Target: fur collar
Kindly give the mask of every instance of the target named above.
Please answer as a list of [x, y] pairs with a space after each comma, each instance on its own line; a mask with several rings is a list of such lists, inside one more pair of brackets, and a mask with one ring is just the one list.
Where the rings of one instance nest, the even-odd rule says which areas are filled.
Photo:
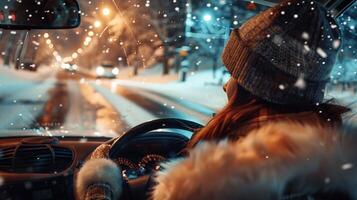
[[243, 139], [233, 143], [225, 141], [218, 144], [212, 143], [203, 143], [193, 150], [187, 158], [173, 161], [164, 164], [164, 170], [158, 173], [156, 179], [157, 184], [152, 193], [153, 200], [173, 200], [194, 199], [198, 200], [243, 199], [256, 200], [281, 199], [288, 185], [297, 193], [312, 193], [319, 190], [330, 191], [342, 190], [350, 195], [352, 199], [357, 199], [357, 152], [357, 138], [354, 129], [339, 131], [295, 123], [276, 123], [266, 125], [258, 130], [252, 132]]

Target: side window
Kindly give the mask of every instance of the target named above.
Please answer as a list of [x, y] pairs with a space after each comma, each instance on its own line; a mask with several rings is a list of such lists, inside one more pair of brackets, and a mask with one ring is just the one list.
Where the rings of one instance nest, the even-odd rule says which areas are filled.
[[184, 64], [186, 65], [189, 63], [194, 65], [194, 69], [196, 70], [204, 68], [212, 68], [215, 75], [216, 67], [222, 66], [221, 59], [221, 54], [226, 43], [229, 37], [230, 30], [229, 27], [238, 28], [249, 19], [264, 10], [268, 8], [253, 1], [228, 1], [222, 0], [216, 1], [204, 1], [192, 0], [192, 8], [186, 20], [186, 43], [189, 47], [191, 49], [190, 54], [186, 59], [189, 61]]
[[337, 20], [341, 30], [342, 38], [342, 44], [335, 66], [331, 75], [331, 82], [328, 87], [327, 98], [333, 98], [337, 100], [337, 102], [347, 106], [353, 110], [352, 115], [349, 119], [357, 120], [357, 116], [355, 116], [357, 113], [357, 99], [356, 101], [357, 93], [357, 52], [356, 54], [357, 48], [357, 2], [356, 2], [348, 8]]

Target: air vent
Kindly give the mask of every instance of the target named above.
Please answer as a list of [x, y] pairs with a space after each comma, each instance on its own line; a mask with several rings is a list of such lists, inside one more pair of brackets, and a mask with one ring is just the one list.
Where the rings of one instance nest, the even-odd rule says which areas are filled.
[[5, 169], [11, 169], [12, 165], [12, 161], [13, 159], [16, 146], [12, 146], [14, 147], [1, 147], [0, 150], [0, 170]]
[[24, 143], [17, 146], [5, 147], [0, 147], [0, 171], [12, 172], [23, 173], [48, 173], [59, 172], [63, 171], [68, 168], [71, 164], [73, 159], [73, 153], [70, 149], [58, 146], [53, 146], [49, 144], [24, 144]]

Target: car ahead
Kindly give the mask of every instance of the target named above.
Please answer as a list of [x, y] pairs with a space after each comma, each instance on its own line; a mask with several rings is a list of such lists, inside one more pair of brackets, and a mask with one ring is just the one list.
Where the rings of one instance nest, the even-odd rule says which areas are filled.
[[107, 78], [114, 79], [118, 76], [119, 72], [119, 68], [114, 66], [113, 64], [101, 64], [101, 65], [95, 68], [95, 73], [97, 78]]
[[72, 73], [77, 71], [78, 70], [78, 66], [76, 64], [68, 63], [63, 63], [61, 67], [63, 69], [68, 72], [71, 72]]
[[37, 71], [38, 65], [37, 65], [33, 62], [30, 60], [26, 60], [21, 63], [20, 64], [18, 67], [18, 69], [22, 70], [33, 71]]
[[[194, 98], [188, 101], [183, 96], [188, 92], [187, 88], [201, 88], [202, 80], [212, 79], [211, 72], [198, 76], [200, 80], [191, 82], [179, 92], [170, 91], [184, 83], [174, 83], [167, 88], [162, 87], [161, 93], [155, 91], [146, 96], [141, 95], [149, 92], [142, 89], [129, 89], [117, 84], [117, 80], [96, 81], [86, 77], [78, 78], [79, 73], [72, 79], [51, 68], [55, 76], [40, 76], [49, 79], [41, 79], [30, 82], [26, 77], [0, 73], [0, 199], [32, 199], [36, 200], [63, 199], [77, 199], [74, 186], [77, 180], [77, 175], [83, 164], [91, 157], [94, 150], [102, 144], [111, 144], [109, 158], [121, 167], [124, 184], [124, 195], [119, 199], [145, 199], [149, 198], [144, 188], [153, 181], [151, 175], [160, 169], [160, 163], [180, 156], [193, 132], [203, 126], [189, 118], [204, 113], [208, 119], [217, 108], [212, 106], [216, 102], [215, 95], [208, 96], [210, 89], [221, 91], [221, 87], [208, 86], [191, 94], [197, 99], [207, 98], [204, 103], [212, 101], [211, 105], [201, 104], [194, 104]], [[148, 47], [155, 38], [165, 37], [156, 44], [162, 51], [162, 46], [176, 40], [164, 36], [175, 33], [177, 26], [171, 17], [180, 11], [185, 11], [182, 16], [186, 17], [186, 1], [159, 1], [142, 1], [143, 5], [136, 3], [126, 7], [125, 13], [117, 11], [121, 6], [106, 0], [88, 1], [80, 1], [83, 10], [79, 11], [79, 4], [74, 0], [49, 0], [45, 1], [33, 0], [7, 0], [0, 2], [0, 28], [6, 29], [0, 33], [0, 43], [3, 58], [9, 58], [8, 54], [13, 48], [13, 44], [21, 32], [36, 29], [29, 38], [36, 48], [28, 48], [33, 50], [40, 46], [43, 51], [37, 52], [38, 57], [44, 60], [51, 58], [55, 62], [76, 59], [82, 64], [77, 67], [91, 66], [94, 57], [100, 59], [103, 53], [102, 47], [110, 47], [122, 53], [142, 52], [151, 57], [153, 52]], [[230, 13], [213, 6], [213, 1], [203, 1], [204, 16], [195, 16], [199, 25], [206, 26], [201, 34], [187, 33], [187, 37], [200, 38], [205, 36], [204, 40], [193, 44], [191, 49], [198, 50], [202, 49], [199, 45], [208, 44], [207, 49], [222, 48], [224, 41], [213, 44], [214, 39], [223, 36], [207, 34], [214, 21], [223, 19], [213, 15]], [[258, 5], [273, 6], [281, 0], [237, 1], [241, 5], [237, 12], [242, 16], [254, 16], [257, 12], [252, 11]], [[327, 8], [336, 12], [336, 17], [354, 2], [350, 0], [320, 0]], [[93, 70], [97, 77], [115, 77], [120, 71], [110, 64], [103, 64]], [[134, 31], [134, 25], [141, 23], [122, 16], [132, 12], [137, 16], [144, 16], [146, 20], [138, 28], [144, 27], [150, 37], [139, 38], [133, 36], [144, 30]], [[160, 9], [149, 24], [147, 20], [152, 15], [138, 15], [137, 10], [141, 8], [150, 8], [170, 4], [170, 9]], [[158, 34], [150, 29], [165, 28], [157, 20], [161, 17], [174, 29]], [[231, 15], [232, 26], [239, 23], [240, 17]], [[353, 163], [346, 163], [339, 168], [343, 169], [354, 169]], [[334, 177], [323, 177], [326, 184], [333, 184]], [[230, 1], [217, 0], [216, 5], [228, 4], [232, 8]], [[138, 39], [142, 40], [145, 48], [137, 48]], [[177, 102], [171, 97], [172, 93], [180, 93]], [[63, 58], [59, 54], [68, 55], [68, 51], [73, 51], [72, 57]], [[124, 38], [119, 34], [129, 32], [131, 37]], [[64, 64], [63, 69], [73, 71], [69, 64]], [[195, 60], [195, 66], [206, 60]], [[125, 46], [128, 40], [135, 40], [130, 45]], [[109, 27], [115, 22], [119, 22], [115, 28]], [[73, 32], [53, 29], [73, 29]], [[345, 16], [347, 27], [350, 16]], [[179, 2], [184, 2], [183, 7], [178, 7]], [[81, 17], [85, 19], [79, 28]], [[268, 157], [262, 152], [265, 160], [269, 161]], [[351, 91], [347, 91], [342, 95], [347, 96]], [[172, 9], [171, 13], [161, 12]], [[97, 51], [84, 54], [92, 49]], [[351, 48], [347, 44], [346, 53]], [[196, 73], [190, 73], [190, 79]], [[120, 45], [114, 46], [115, 40]], [[294, 199], [290, 196], [283, 199]], [[182, 56], [190, 55], [183, 52]], [[122, 59], [119, 55], [116, 60]], [[109, 22], [111, 16], [114, 20]], [[309, 196], [305, 199], [313, 199]]]

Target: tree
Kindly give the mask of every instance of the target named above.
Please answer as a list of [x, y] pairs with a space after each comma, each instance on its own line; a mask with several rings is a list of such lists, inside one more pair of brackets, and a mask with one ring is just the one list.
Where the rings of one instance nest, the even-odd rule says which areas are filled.
[[[164, 75], [168, 74], [170, 69], [169, 60], [172, 56], [172, 50], [178, 43], [183, 41], [183, 35], [185, 16], [184, 4], [181, 0], [178, 4], [162, 0], [159, 0], [149, 4], [146, 1], [139, 0], [126, 3], [121, 2], [120, 7], [118, 5], [118, 13], [114, 19], [109, 24], [109, 34], [122, 45], [126, 50], [129, 62], [134, 64], [134, 74], [136, 74], [137, 70], [140, 65], [145, 66], [155, 60], [163, 64], [163, 73]], [[155, 55], [154, 59], [149, 56]]]
[[265, 6], [258, 5], [251, 1], [251, 2], [227, 0], [215, 0], [211, 1], [205, 0], [207, 1], [192, 1], [189, 4], [185, 31], [186, 39], [186, 45], [190, 47], [191, 51], [187, 59], [190, 61], [191, 65], [194, 65], [194, 70], [198, 70], [201, 65], [212, 68], [213, 76], [215, 76], [215, 72], [218, 67], [222, 65], [220, 57], [222, 53], [224, 45], [228, 40], [231, 30], [238, 27], [248, 19], [266, 8]]

